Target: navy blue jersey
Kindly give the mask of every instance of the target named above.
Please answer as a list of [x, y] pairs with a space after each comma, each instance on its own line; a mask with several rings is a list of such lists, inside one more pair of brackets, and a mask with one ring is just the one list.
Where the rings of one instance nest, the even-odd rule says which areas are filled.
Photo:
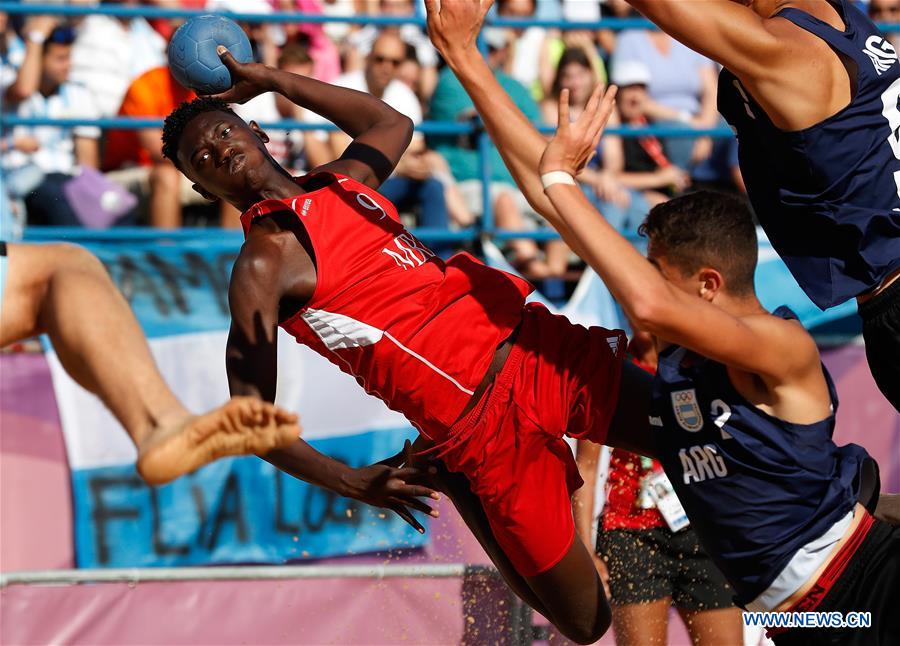
[[[738, 604], [746, 605], [767, 588], [801, 547], [818, 538], [855, 507], [859, 486], [859, 474], [866, 451], [857, 445], [838, 446], [833, 442], [834, 412], [825, 420], [809, 425], [792, 424], [773, 417], [747, 402], [732, 386], [725, 366], [674, 345], [660, 354], [651, 405], [651, 424], [656, 427], [657, 455], [705, 549], [736, 591]], [[834, 410], [838, 401], [830, 375], [825, 371]], [[788, 308], [780, 308], [774, 313], [785, 318], [795, 318]]]
[[754, 209], [771, 242], [809, 298], [824, 310], [879, 285], [900, 263], [900, 68], [894, 48], [879, 32], [873, 23], [848, 0], [841, 0], [837, 6], [847, 28], [843, 33], [802, 11], [788, 7], [777, 14], [826, 41], [845, 62], [852, 77], [853, 98], [849, 106], [824, 121], [805, 130], [790, 132], [779, 130], [731, 72], [723, 69], [719, 82], [719, 110], [738, 133], [740, 165]]

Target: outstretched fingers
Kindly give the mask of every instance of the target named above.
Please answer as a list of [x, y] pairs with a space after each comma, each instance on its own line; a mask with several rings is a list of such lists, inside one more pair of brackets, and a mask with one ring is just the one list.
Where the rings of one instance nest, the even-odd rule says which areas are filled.
[[415, 518], [410, 511], [401, 504], [389, 508], [421, 534], [425, 534], [425, 529]]
[[563, 134], [567, 133], [570, 125], [569, 90], [567, 89], [562, 89], [560, 93], [558, 111], [558, 123], [557, 130], [558, 134]]
[[388, 497], [386, 501], [391, 506], [402, 505], [409, 508], [414, 509], [420, 512], [435, 518], [439, 516], [439, 512], [417, 498], [416, 497], [403, 495], [398, 493], [397, 495]]
[[607, 89], [592, 121], [591, 134], [594, 149], [598, 145], [603, 132], [615, 108], [615, 99], [618, 89], [614, 84]]

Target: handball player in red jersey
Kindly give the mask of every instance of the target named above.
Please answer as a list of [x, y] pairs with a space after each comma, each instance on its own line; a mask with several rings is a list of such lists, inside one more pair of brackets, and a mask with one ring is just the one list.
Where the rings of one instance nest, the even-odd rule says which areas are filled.
[[[274, 400], [276, 392], [276, 333], [279, 326], [353, 377], [370, 393], [406, 416], [421, 434], [415, 446], [442, 465], [436, 486], [446, 492], [515, 592], [575, 642], [591, 643], [608, 629], [611, 613], [589, 550], [575, 534], [570, 496], [582, 483], [564, 435], [646, 452], [649, 374], [622, 361], [626, 341], [621, 331], [577, 326], [539, 306], [524, 304], [532, 287], [522, 279], [487, 267], [466, 253], [444, 262], [401, 226], [395, 207], [376, 191], [404, 153], [412, 134], [412, 122], [372, 96], [255, 64], [239, 65], [223, 47], [219, 52], [237, 82], [227, 93], [183, 104], [165, 120], [163, 151], [206, 197], [223, 199], [239, 209], [246, 240], [234, 266], [229, 293], [232, 320], [225, 360], [232, 394]], [[292, 178], [266, 151], [267, 136], [255, 123], [245, 124], [224, 102], [242, 102], [270, 90], [331, 120], [354, 139], [342, 157], [299, 178]], [[389, 508], [422, 531], [408, 508], [431, 512], [421, 497], [436, 496], [419, 468], [380, 464], [356, 470], [321, 454], [300, 439], [289, 448], [268, 453], [264, 458], [296, 477], [366, 503]]]

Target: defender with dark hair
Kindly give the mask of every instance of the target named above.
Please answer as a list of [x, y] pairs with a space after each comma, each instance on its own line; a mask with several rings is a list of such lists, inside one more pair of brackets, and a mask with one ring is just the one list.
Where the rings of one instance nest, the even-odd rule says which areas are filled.
[[684, 275], [693, 275], [705, 266], [714, 266], [721, 272], [731, 294], [745, 296], [754, 295], [754, 276], [758, 258], [758, 240], [752, 216], [745, 200], [736, 196], [708, 191], [703, 191], [665, 202], [652, 209], [639, 229], [639, 234], [651, 240]]
[[547, 197], [589, 261], [637, 327], [658, 337], [660, 345], [649, 420], [655, 431], [655, 450], [704, 548], [735, 590], [737, 605], [756, 611], [871, 612], [871, 629], [769, 631], [779, 643], [890, 644], [900, 632], [900, 617], [892, 610], [900, 599], [900, 528], [875, 519], [859, 501], [868, 455], [859, 445], [836, 446], [832, 438], [838, 401], [836, 391], [813, 339], [785, 306], [769, 314], [759, 302], [752, 286], [758, 245], [749, 208], [738, 198], [706, 192], [691, 194], [654, 207], [641, 229], [648, 238], [648, 259], [642, 256], [602, 218], [573, 183], [594, 149], [614, 103], [615, 88], [602, 99], [599, 87], [588, 110], [571, 126], [562, 97], [559, 130], [542, 155], [540, 166]]

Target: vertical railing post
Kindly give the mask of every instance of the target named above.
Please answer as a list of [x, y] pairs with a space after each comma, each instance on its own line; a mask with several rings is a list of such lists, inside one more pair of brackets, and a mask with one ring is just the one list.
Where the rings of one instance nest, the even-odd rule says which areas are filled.
[[[495, 228], [493, 213], [493, 206], [491, 198], [491, 172], [490, 151], [492, 143], [489, 136], [483, 127], [480, 117], [475, 123], [478, 129], [477, 136], [477, 146], [479, 157], [479, 173], [482, 184], [482, 204], [481, 235], [492, 236]], [[486, 60], [488, 56], [488, 47], [482, 31], [478, 36], [477, 45]]]

